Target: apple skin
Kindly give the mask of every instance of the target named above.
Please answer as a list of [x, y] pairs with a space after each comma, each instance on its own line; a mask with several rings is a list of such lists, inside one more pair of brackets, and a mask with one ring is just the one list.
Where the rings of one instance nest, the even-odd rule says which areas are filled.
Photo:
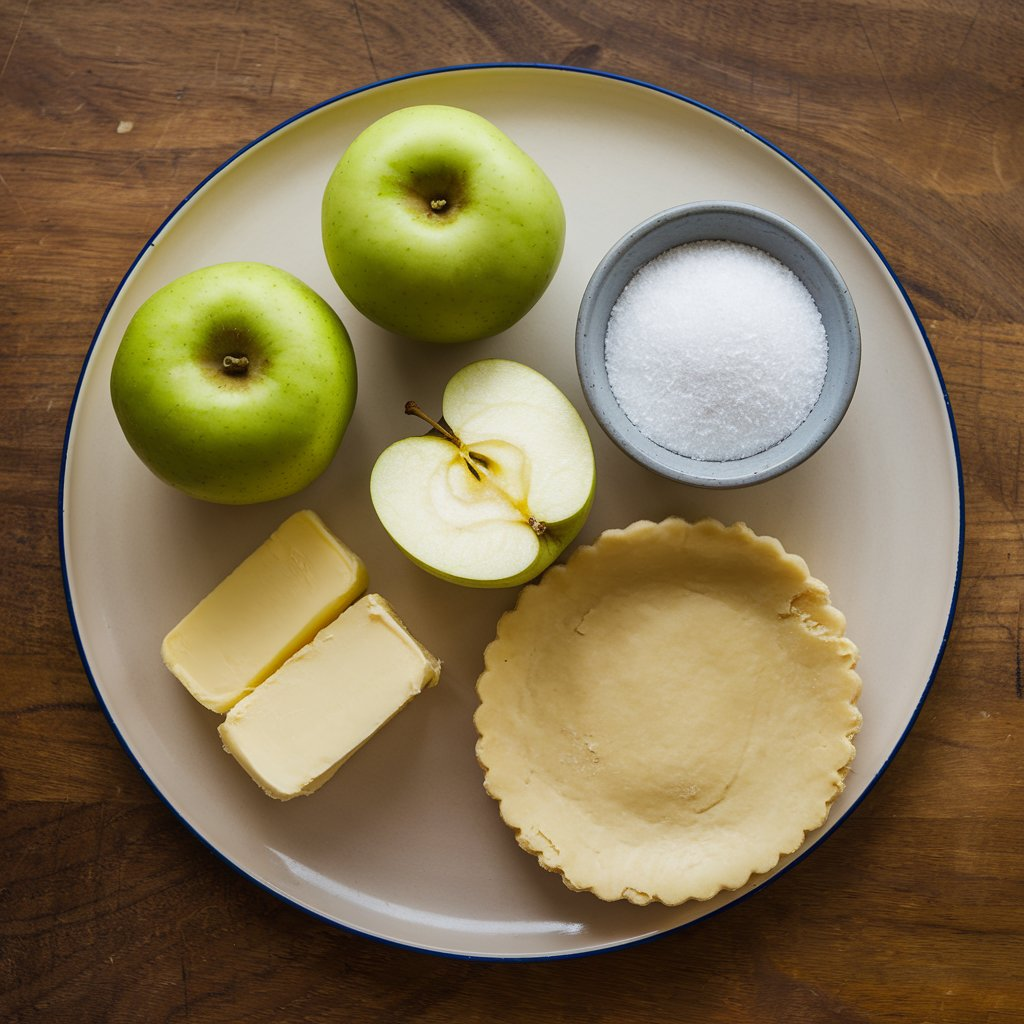
[[[513, 501], [490, 501], [477, 478], [468, 471], [456, 445], [436, 431], [395, 441], [383, 451], [371, 472], [370, 496], [379, 520], [398, 547], [416, 565], [437, 577], [463, 586], [481, 588], [515, 587], [526, 583], [548, 568], [577, 536], [589, 515], [595, 492], [595, 462], [589, 435], [576, 409], [554, 384], [534, 369], [506, 359], [485, 359], [468, 365], [454, 375], [445, 388], [442, 405], [444, 422], [468, 450], [488, 458], [491, 477], [499, 482]], [[539, 534], [527, 524], [527, 516], [543, 511], [544, 530]]]
[[[333, 308], [306, 284], [284, 270], [261, 263], [237, 262], [204, 267], [174, 280], [149, 297], [131, 319], [114, 358], [110, 378], [110, 394], [116, 416], [130, 447], [156, 476], [192, 497], [223, 504], [240, 505], [272, 500], [296, 493], [319, 476], [333, 459], [354, 409], [357, 386], [355, 357], [347, 331]], [[245, 373], [229, 374], [223, 367], [224, 356], [243, 356], [250, 361]]]
[[[435, 343], [466, 342], [499, 333], [516, 323], [541, 297], [558, 267], [564, 246], [565, 214], [557, 190], [538, 165], [490, 121], [468, 110], [440, 105], [421, 105], [398, 109], [370, 125], [346, 149], [326, 185], [322, 205], [322, 235], [326, 258], [339, 287], [362, 315], [395, 334]], [[444, 200], [441, 211], [431, 209], [431, 200]]]

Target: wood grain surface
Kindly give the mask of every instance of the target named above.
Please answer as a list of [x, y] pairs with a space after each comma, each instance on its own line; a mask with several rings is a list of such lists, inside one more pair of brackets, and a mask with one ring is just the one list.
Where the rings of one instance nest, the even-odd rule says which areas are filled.
[[[1021, 673], [1022, 569], [1020, 489], [1024, 419], [1024, 7], [1016, 0], [701, 0], [503, 1], [158, 0], [142, 5], [99, 0], [0, 0], [0, 876], [0, 1020], [7, 1022], [570, 1022], [1024, 1022], [1024, 686]], [[352, 87], [427, 67], [496, 60], [572, 64], [635, 76], [706, 102], [771, 139], [837, 192], [887, 256], [916, 306], [940, 361], [958, 424], [966, 494], [966, 549], [958, 614], [943, 664], [915, 728], [882, 779], [833, 841], [753, 899], [694, 927], [636, 948], [557, 963], [480, 964], [393, 948], [319, 923], [251, 885], [195, 840], [155, 795], [118, 743], [87, 681], [68, 625], [57, 547], [58, 482], [65, 425], [83, 358], [108, 300], [137, 252], [183, 195], [246, 142], [302, 109]]]

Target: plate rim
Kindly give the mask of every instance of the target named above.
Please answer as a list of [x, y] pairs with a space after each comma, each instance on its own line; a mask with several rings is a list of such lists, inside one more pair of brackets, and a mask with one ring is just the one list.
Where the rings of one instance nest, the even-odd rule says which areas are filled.
[[[769, 139], [722, 111], [673, 89], [617, 72], [558, 63], [497, 61], [435, 66], [372, 81], [314, 103], [270, 127], [221, 161], [175, 204], [136, 254], [106, 304], [83, 359], [69, 407], [62, 446], [59, 477], [57, 516], [59, 557], [66, 610], [81, 664], [97, 701], [109, 725], [130, 760], [161, 801], [194, 838], [248, 882], [303, 913], [334, 928], [392, 947], [450, 959], [486, 962], [539, 962], [586, 957], [635, 947], [693, 927], [747, 901], [803, 861], [838, 831], [874, 788], [896, 756], [916, 722], [937, 675], [952, 632], [963, 574], [965, 527], [965, 499], [962, 457], [952, 405], [938, 360], [924, 326], [905, 287], [881, 250], [850, 210], [814, 174]], [[87, 657], [72, 598], [67, 553], [65, 491], [69, 451], [82, 389], [96, 346], [114, 306], [139, 263], [167, 227], [206, 185], [255, 147], [300, 120], [320, 110], [372, 90], [415, 78], [484, 70], [535, 70], [588, 76], [639, 87], [695, 107], [736, 128], [774, 152], [827, 197], [872, 250], [896, 289], [924, 344], [945, 407], [956, 471], [957, 493], [957, 547], [949, 610], [933, 662], [916, 704], [894, 745], [860, 794], [819, 839], [759, 883], [730, 902], [696, 918], [660, 931], [585, 949], [531, 954], [468, 953], [434, 948], [373, 933], [329, 916], [251, 874], [196, 830], [147, 773], [112, 717]]]

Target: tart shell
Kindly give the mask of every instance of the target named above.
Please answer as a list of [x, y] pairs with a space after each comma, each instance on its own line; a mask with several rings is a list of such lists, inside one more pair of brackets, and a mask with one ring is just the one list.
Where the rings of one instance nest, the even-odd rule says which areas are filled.
[[603, 900], [675, 905], [740, 887], [802, 845], [808, 832], [823, 824], [855, 754], [853, 739], [861, 724], [856, 646], [845, 636], [845, 617], [830, 603], [829, 589], [775, 539], [756, 535], [745, 525], [671, 518], [659, 523], [643, 521], [605, 533], [521, 592], [515, 608], [501, 617], [477, 684], [476, 749], [486, 788], [521, 845], [572, 889], [590, 891]]

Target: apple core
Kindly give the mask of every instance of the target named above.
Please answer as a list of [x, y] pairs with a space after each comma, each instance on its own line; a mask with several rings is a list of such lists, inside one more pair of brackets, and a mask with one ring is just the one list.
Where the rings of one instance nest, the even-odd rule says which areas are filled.
[[459, 456], [472, 477], [479, 482], [493, 488], [499, 496], [513, 506], [523, 519], [539, 537], [547, 531], [547, 525], [529, 513], [523, 498], [509, 492], [499, 480], [497, 467], [487, 455], [471, 449], [462, 442], [460, 438], [443, 425], [426, 414], [415, 401], [409, 400], [405, 405], [405, 414], [416, 416], [428, 423], [439, 435], [449, 441], [457, 449]]

